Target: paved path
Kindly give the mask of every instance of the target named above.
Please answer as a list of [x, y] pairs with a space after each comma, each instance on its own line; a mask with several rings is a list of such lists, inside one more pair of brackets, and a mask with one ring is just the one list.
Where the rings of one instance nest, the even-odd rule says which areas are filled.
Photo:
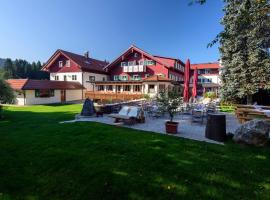
[[[179, 133], [173, 136], [186, 138], [195, 140], [208, 142], [211, 143], [222, 144], [224, 143], [217, 142], [206, 138], [205, 135], [205, 127], [206, 121], [202, 124], [198, 123], [192, 123], [189, 115], [181, 115], [175, 117], [174, 120], [175, 121], [179, 122], [179, 127], [178, 129]], [[168, 117], [157, 118], [146, 117], [146, 119], [145, 123], [141, 124], [136, 124], [131, 126], [120, 124], [121, 126], [127, 127], [139, 130], [150, 131], [163, 134], [166, 134], [165, 129], [165, 123], [168, 119]], [[64, 123], [68, 123], [80, 121], [87, 121], [98, 122], [106, 124], [115, 125], [119, 125], [119, 124], [115, 124], [113, 123], [114, 119], [111, 118], [106, 115], [102, 116], [104, 117], [94, 117], [68, 121], [62, 122]], [[235, 129], [239, 126], [239, 124], [233, 114], [226, 114], [226, 126], [227, 132], [231, 132], [233, 133]]]

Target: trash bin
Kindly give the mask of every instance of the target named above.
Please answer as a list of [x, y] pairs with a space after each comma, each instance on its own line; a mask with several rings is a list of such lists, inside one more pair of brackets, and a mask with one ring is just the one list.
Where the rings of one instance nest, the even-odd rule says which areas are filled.
[[226, 116], [223, 114], [219, 114], [209, 113], [207, 119], [207, 123], [205, 131], [205, 134], [206, 138], [220, 142], [224, 142], [226, 139]]

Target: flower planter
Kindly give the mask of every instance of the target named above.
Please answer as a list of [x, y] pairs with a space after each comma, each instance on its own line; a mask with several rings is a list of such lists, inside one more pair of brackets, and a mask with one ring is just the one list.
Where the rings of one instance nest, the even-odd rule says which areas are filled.
[[166, 133], [175, 134], [177, 134], [178, 130], [178, 122], [174, 122], [168, 121], [165, 123], [166, 129]]

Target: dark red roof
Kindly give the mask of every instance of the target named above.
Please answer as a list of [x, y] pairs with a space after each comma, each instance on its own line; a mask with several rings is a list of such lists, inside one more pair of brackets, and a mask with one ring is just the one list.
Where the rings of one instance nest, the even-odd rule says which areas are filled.
[[220, 66], [219, 62], [215, 62], [213, 63], [205, 63], [195, 64], [191, 64], [191, 69], [193, 69], [193, 70], [197, 68], [198, 69], [219, 69], [220, 67]]
[[184, 67], [185, 65], [180, 59], [168, 57], [161, 56], [157, 56], [155, 55], [154, 57], [160, 60], [165, 63], [166, 63], [171, 67], [173, 67], [175, 63], [175, 61], [179, 61]]
[[91, 58], [87, 58], [83, 55], [81, 55], [66, 51], [59, 49], [53, 55], [47, 62], [42, 69], [43, 70], [49, 69], [50, 65], [58, 55], [62, 54], [70, 59], [76, 63], [80, 67], [82, 71], [94, 72], [98, 73], [102, 73], [102, 74], [106, 73], [103, 68], [107, 65], [108, 65], [108, 62], [102, 61], [95, 59]]
[[13, 89], [18, 90], [26, 90], [45, 89], [60, 89], [58, 90], [65, 89], [71, 90], [74, 89], [85, 89], [79, 82], [65, 81], [59, 81], [41, 80], [23, 79], [9, 79], [7, 81]]

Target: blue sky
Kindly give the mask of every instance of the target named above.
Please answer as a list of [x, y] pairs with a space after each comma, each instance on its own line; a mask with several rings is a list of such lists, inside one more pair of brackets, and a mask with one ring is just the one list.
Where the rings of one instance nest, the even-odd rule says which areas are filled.
[[219, 57], [218, 44], [211, 48], [207, 48], [207, 44], [223, 29], [219, 22], [222, 16], [222, 0], [211, 0], [204, 6], [197, 5], [189, 6], [189, 0], [68, 0], [0, 0], [0, 58], [20, 58], [32, 61], [39, 61], [46, 62], [56, 49], [62, 49], [81, 54], [87, 50], [89, 50], [91, 56], [102, 60], [106, 59], [111, 61], [118, 56], [132, 44], [134, 44], [152, 54], [179, 58], [184, 61], [189, 57], [192, 63], [207, 62], [216, 61]]

